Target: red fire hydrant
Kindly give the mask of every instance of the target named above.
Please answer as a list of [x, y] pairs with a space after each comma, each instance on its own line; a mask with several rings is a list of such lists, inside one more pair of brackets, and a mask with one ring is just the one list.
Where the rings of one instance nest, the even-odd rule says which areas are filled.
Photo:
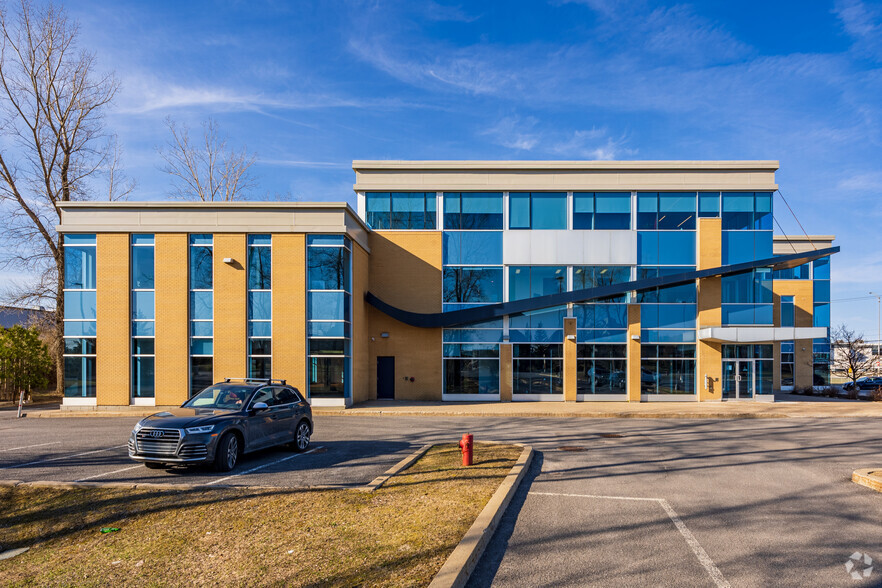
[[463, 435], [459, 444], [462, 454], [462, 466], [470, 466], [473, 462], [473, 434], [467, 433]]

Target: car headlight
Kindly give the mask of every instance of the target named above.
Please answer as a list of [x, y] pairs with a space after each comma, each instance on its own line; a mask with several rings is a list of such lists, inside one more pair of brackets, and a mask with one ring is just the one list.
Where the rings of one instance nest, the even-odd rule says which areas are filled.
[[195, 434], [208, 433], [212, 431], [215, 425], [204, 425], [206, 426], [201, 426], [186, 428], [186, 432], [189, 434]]
[[143, 426], [142, 421], [140, 421], [135, 424], [133, 432], [136, 433], [143, 428], [144, 424]]

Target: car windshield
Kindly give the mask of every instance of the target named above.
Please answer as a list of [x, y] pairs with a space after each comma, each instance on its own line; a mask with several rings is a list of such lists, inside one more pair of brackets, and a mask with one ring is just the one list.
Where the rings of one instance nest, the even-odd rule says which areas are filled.
[[190, 408], [200, 408], [230, 410], [238, 410], [243, 408], [253, 389], [250, 387], [223, 384], [207, 388], [186, 402], [183, 406]]

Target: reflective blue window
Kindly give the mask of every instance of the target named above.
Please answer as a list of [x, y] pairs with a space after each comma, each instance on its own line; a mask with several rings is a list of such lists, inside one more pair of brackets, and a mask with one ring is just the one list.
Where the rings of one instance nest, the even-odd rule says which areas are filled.
[[629, 192], [605, 192], [601, 193], [585, 192], [575, 192], [573, 206], [574, 213], [573, 222], [573, 229], [601, 229], [610, 230], [621, 229], [625, 230], [630, 229], [631, 196]]
[[642, 232], [638, 233], [638, 264], [655, 265], [659, 264], [668, 265], [695, 265], [695, 232], [651, 231]]
[[443, 273], [443, 301], [450, 303], [493, 303], [502, 301], [502, 289], [503, 283], [502, 268], [472, 267], [446, 267]]
[[720, 217], [720, 192], [699, 192], [699, 217]]
[[[573, 271], [573, 290], [579, 290], [630, 282], [631, 270], [629, 266], [574, 266]], [[603, 302], [619, 301], [624, 302], [628, 300], [628, 294], [624, 294], [619, 296], [603, 299]]]
[[722, 192], [722, 230], [753, 230], [754, 204], [754, 192]]
[[248, 293], [248, 302], [250, 311], [249, 316], [251, 320], [270, 320], [272, 317], [272, 303], [271, 292], [259, 291], [253, 291]]
[[349, 320], [347, 304], [346, 303], [348, 296], [342, 292], [309, 292], [310, 319], [315, 320]]
[[620, 329], [627, 328], [627, 306], [624, 304], [577, 304], [573, 306], [574, 317], [576, 318], [578, 328], [595, 329]]
[[328, 338], [339, 337], [348, 337], [348, 323], [340, 322], [324, 322], [310, 321], [308, 324], [308, 335], [311, 337], [324, 337]]
[[830, 303], [825, 303], [823, 304], [815, 304], [813, 310], [813, 326], [818, 327], [830, 327]]
[[65, 321], [64, 326], [64, 337], [95, 337], [97, 332], [97, 325], [95, 321]]
[[509, 300], [517, 300], [565, 292], [567, 288], [566, 266], [511, 266], [509, 270]]
[[155, 391], [155, 357], [132, 357], [132, 395], [137, 398], [154, 397]]
[[637, 213], [638, 229], [689, 230], [695, 230], [696, 206], [696, 192], [638, 192], [637, 197], [638, 208]]
[[751, 261], [755, 259], [754, 252], [754, 231], [722, 231], [722, 262], [724, 265], [741, 263]]
[[205, 289], [209, 290], [213, 288], [212, 248], [208, 246], [190, 246], [190, 289]]
[[445, 231], [443, 235], [443, 265], [485, 265], [502, 264], [502, 231]]
[[213, 245], [213, 234], [189, 234], [189, 245]]
[[695, 328], [696, 312], [696, 306], [692, 304], [643, 304], [641, 307], [641, 327], [647, 329], [680, 329]]
[[[780, 327], [791, 327], [795, 326], [794, 320], [795, 316], [794, 296], [780, 296]], [[783, 349], [783, 343], [782, 345], [782, 351]]]
[[64, 315], [66, 319], [96, 319], [97, 315], [96, 291], [64, 291], [64, 304], [65, 306]]
[[192, 339], [190, 353], [192, 355], [213, 355], [213, 339]]
[[271, 337], [272, 333], [272, 321], [249, 321], [248, 326], [248, 337]]
[[267, 234], [251, 234], [247, 236], [247, 245], [262, 245], [267, 246], [271, 245], [271, 235]]
[[155, 336], [155, 322], [151, 320], [149, 321], [132, 321], [132, 336], [143, 336], [150, 337]]
[[64, 235], [64, 245], [96, 245], [96, 234], [81, 234], [69, 233]]
[[131, 234], [131, 243], [134, 245], [154, 245], [154, 235], [150, 234]]
[[567, 310], [566, 306], [522, 314], [511, 315], [509, 324], [511, 329], [562, 329], [563, 319], [566, 315]]
[[774, 270], [774, 279], [778, 280], [791, 279], [810, 279], [810, 264], [806, 263], [796, 267], [780, 270]]
[[151, 320], [155, 318], [155, 295], [153, 291], [136, 291], [132, 293], [132, 319], [146, 319]]
[[644, 330], [641, 330], [641, 343], [684, 343], [695, 342], [696, 338], [696, 334], [695, 330]]
[[503, 196], [502, 192], [480, 193], [476, 192], [470, 193], [452, 192], [454, 193], [444, 193], [444, 229], [486, 230], [503, 230]]
[[196, 319], [209, 320], [213, 319], [213, 306], [212, 301], [213, 297], [213, 293], [209, 291], [207, 292], [190, 292], [190, 319]]
[[816, 280], [830, 280], [830, 261], [829, 257], [825, 257], [813, 261], [813, 278]]
[[[150, 246], [133, 246], [131, 250], [132, 276], [132, 289], [154, 289], [154, 247]], [[136, 235], [132, 235], [134, 244]], [[150, 236], [152, 241], [152, 234]], [[144, 237], [144, 235], [139, 236]]]
[[77, 246], [69, 245], [72, 235], [66, 235], [64, 238], [65, 278], [64, 288], [69, 289], [96, 289], [96, 276], [95, 272], [96, 262], [96, 246]]
[[308, 251], [308, 269], [309, 289], [316, 290], [350, 290], [349, 280], [350, 276], [350, 250], [344, 247], [327, 247], [309, 246]]
[[96, 357], [64, 357], [64, 393], [65, 397], [96, 397]]
[[436, 194], [432, 192], [367, 192], [366, 197], [367, 222], [373, 229], [434, 229], [436, 225]]
[[[248, 288], [255, 290], [267, 290], [271, 289], [271, 257], [272, 251], [271, 247], [265, 246], [250, 246], [248, 249]], [[249, 239], [256, 237], [264, 237], [257, 235], [250, 235]]]
[[[696, 286], [693, 280], [684, 284], [644, 290], [637, 293], [637, 302], [684, 303], [696, 303]], [[637, 267], [637, 280], [668, 276], [694, 271], [694, 267]]]
[[191, 321], [191, 336], [196, 337], [213, 337], [213, 321]]
[[813, 282], [813, 303], [826, 303], [830, 302], [830, 281], [826, 280], [817, 280]]
[[755, 195], [755, 209], [754, 230], [773, 231], [772, 195], [772, 192], [757, 192]]
[[510, 197], [510, 229], [562, 230], [567, 228], [566, 213], [566, 192], [543, 192], [523, 193], [511, 192]]

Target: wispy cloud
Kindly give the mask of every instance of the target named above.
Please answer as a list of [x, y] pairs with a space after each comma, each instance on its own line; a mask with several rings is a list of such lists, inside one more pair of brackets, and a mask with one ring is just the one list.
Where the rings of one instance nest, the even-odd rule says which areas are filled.
[[842, 24], [844, 31], [854, 39], [856, 50], [876, 59], [882, 59], [882, 13], [878, 6], [870, 7], [860, 0], [838, 0], [835, 5], [834, 12]]
[[857, 174], [841, 179], [836, 186], [838, 190], [869, 192], [882, 192], [882, 172], [870, 172]]
[[539, 136], [532, 131], [538, 121], [532, 117], [521, 118], [517, 116], [511, 116], [500, 119], [494, 126], [479, 132], [479, 135], [487, 136], [493, 142], [504, 147], [517, 150], [528, 151], [532, 150], [539, 141]]

